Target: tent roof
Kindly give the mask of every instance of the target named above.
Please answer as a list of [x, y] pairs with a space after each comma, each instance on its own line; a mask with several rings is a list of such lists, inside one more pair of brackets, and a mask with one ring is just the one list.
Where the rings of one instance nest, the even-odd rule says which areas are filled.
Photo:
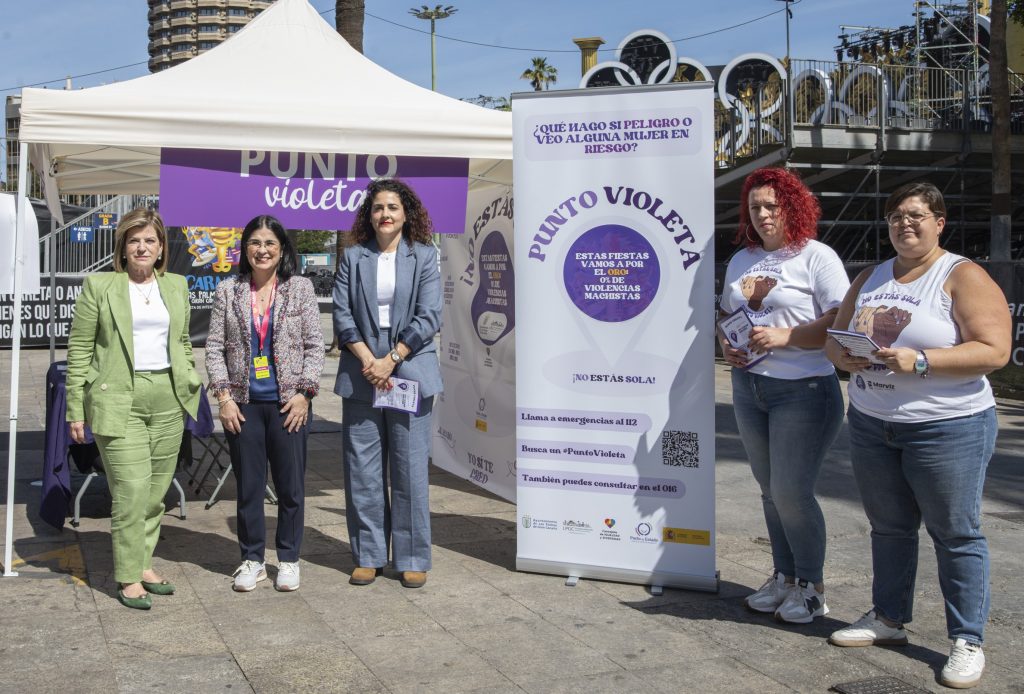
[[[406, 82], [358, 53], [304, 0], [279, 0], [227, 41], [210, 51], [166, 71], [115, 84], [74, 91], [25, 89], [22, 94], [20, 138], [33, 145], [33, 160], [50, 162], [49, 171], [61, 193], [152, 193], [158, 190], [159, 154], [161, 147], [432, 156], [511, 160], [511, 115], [465, 103]], [[477, 162], [470, 170], [477, 175], [496, 164]]]

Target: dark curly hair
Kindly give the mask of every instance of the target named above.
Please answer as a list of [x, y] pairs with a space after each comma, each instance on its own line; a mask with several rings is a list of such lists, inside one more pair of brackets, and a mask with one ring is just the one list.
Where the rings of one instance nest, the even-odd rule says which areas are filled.
[[417, 195], [406, 183], [398, 179], [379, 179], [371, 182], [367, 187], [366, 195], [356, 215], [350, 238], [351, 243], [364, 243], [376, 236], [371, 221], [371, 211], [374, 199], [381, 192], [393, 192], [399, 196], [406, 219], [402, 229], [402, 235], [409, 243], [418, 242], [426, 244], [432, 243], [433, 226], [426, 209]]
[[749, 248], [763, 246], [763, 242], [752, 226], [748, 204], [750, 191], [756, 188], [767, 187], [774, 191], [784, 230], [786, 247], [802, 248], [809, 240], [817, 238], [817, 223], [820, 217], [821, 209], [818, 201], [796, 173], [782, 168], [766, 167], [755, 170], [745, 179], [741, 194], [739, 227], [733, 240], [736, 245], [744, 245]]

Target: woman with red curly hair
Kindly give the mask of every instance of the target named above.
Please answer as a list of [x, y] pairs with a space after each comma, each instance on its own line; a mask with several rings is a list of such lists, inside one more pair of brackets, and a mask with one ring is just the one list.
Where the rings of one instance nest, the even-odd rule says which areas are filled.
[[751, 611], [774, 614], [778, 621], [806, 624], [828, 612], [824, 596], [823, 570], [826, 536], [824, 519], [813, 490], [825, 454], [837, 436], [843, 417], [843, 399], [834, 368], [823, 352], [826, 335], [850, 283], [835, 251], [815, 240], [820, 208], [815, 198], [797, 175], [781, 168], [761, 168], [748, 176], [742, 189], [740, 223], [734, 242], [740, 247], [728, 263], [721, 303], [722, 315], [744, 311], [753, 325], [745, 348], [737, 349], [721, 334], [723, 353], [732, 370], [734, 410], [740, 435], [761, 494], [774, 563], [773, 573], [760, 589], [745, 599]]

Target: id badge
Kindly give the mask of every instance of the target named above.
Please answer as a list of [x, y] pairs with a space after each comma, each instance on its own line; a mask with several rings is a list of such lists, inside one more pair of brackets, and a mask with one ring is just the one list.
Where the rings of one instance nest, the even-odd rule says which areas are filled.
[[256, 379], [270, 378], [269, 361], [267, 356], [255, 356], [253, 359], [254, 373]]

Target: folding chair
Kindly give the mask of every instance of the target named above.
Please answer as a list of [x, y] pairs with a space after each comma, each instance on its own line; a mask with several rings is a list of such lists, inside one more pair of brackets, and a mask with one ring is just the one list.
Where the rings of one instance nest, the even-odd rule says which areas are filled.
[[[80, 508], [81, 500], [94, 478], [105, 474], [102, 468], [101, 459], [95, 447], [95, 443], [73, 445], [73, 447], [93, 447], [95, 457], [92, 463], [92, 468], [86, 477], [74, 500], [74, 511], [71, 523], [72, 527], [80, 527]], [[182, 520], [186, 520], [186, 503], [184, 491], [175, 475], [172, 479], [172, 484], [177, 490], [179, 498], [179, 516]], [[68, 458], [73, 456], [69, 446]]]

